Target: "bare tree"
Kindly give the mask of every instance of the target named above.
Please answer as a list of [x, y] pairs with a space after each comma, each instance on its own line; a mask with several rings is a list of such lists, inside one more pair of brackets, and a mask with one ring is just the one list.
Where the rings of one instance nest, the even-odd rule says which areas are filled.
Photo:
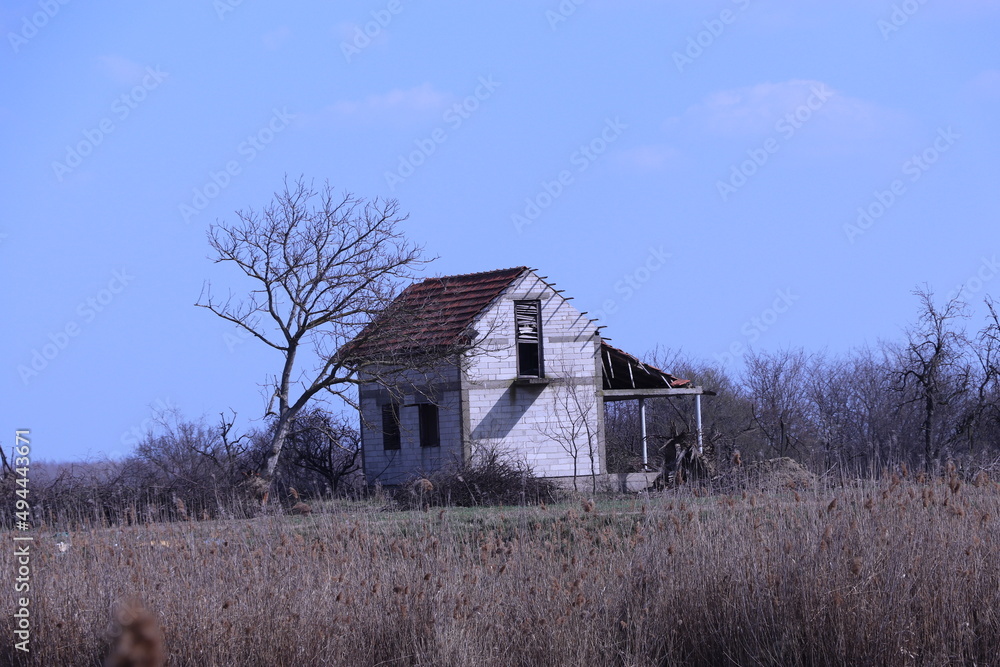
[[[260, 474], [265, 483], [270, 484], [295, 416], [320, 392], [328, 391], [353, 405], [348, 389], [359, 383], [357, 370], [371, 350], [401, 351], [391, 326], [370, 326], [380, 315], [384, 324], [398, 322], [422, 310], [413, 303], [402, 304], [386, 313], [402, 282], [412, 280], [414, 269], [424, 263], [420, 248], [405, 240], [398, 226], [404, 219], [395, 200], [365, 200], [348, 193], [337, 196], [328, 184], [318, 191], [300, 179], [293, 184], [288, 183], [263, 210], [238, 211], [236, 223], [212, 225], [208, 239], [216, 254], [215, 262], [232, 262], [255, 285], [242, 300], [216, 298], [207, 284], [198, 303], [282, 354], [279, 372], [267, 382], [271, 397], [267, 413], [276, 421]], [[378, 360], [384, 368], [415, 363], [405, 354]]]
[[[664, 348], [657, 347], [650, 355], [649, 363], [657, 368], [666, 369], [675, 375], [690, 380], [692, 384], [710, 389], [714, 394], [706, 406], [703, 416], [704, 442], [711, 445], [716, 457], [716, 463], [723, 467], [739, 452], [752, 458], [763, 449], [761, 434], [754, 421], [753, 404], [744, 385], [729, 375], [724, 368], [694, 361]], [[647, 401], [647, 408], [652, 431], [661, 441], [680, 434], [696, 432], [696, 403], [690, 395]]]
[[753, 401], [753, 421], [763, 434], [770, 448], [779, 456], [786, 456], [798, 451], [803, 444], [809, 441], [809, 428], [808, 407], [804, 397], [805, 382], [809, 359], [802, 349], [780, 351], [773, 353], [747, 353], [746, 358], [745, 383]]
[[636, 401], [615, 401], [605, 403], [605, 421], [606, 465], [608, 472], [634, 472], [639, 470], [641, 465], [641, 453], [638, 446], [641, 442], [640, 421], [638, 407]]
[[539, 428], [541, 433], [557, 443], [570, 457], [573, 463], [573, 489], [578, 490], [579, 465], [581, 460], [589, 463], [592, 491], [596, 493], [598, 461], [596, 422], [597, 400], [593, 390], [574, 383], [568, 373], [560, 374], [567, 379], [564, 382], [553, 384], [551, 389], [555, 395], [547, 420]]
[[9, 476], [13, 477], [14, 471], [10, 464], [2, 447], [0, 447], [0, 480], [6, 479]]
[[971, 456], [976, 454], [977, 448], [982, 449], [991, 445], [996, 446], [997, 427], [1000, 426], [1000, 317], [997, 312], [995, 302], [987, 296], [985, 303], [988, 312], [985, 324], [971, 343], [973, 372], [970, 384], [970, 395], [965, 402], [966, 408], [959, 417], [957, 428], [967, 442], [966, 453]]
[[977, 355], [981, 370], [981, 379], [978, 389], [978, 404], [982, 406], [981, 419], [992, 427], [994, 447], [1000, 448], [1000, 321], [995, 302], [988, 297], [985, 302], [989, 312], [986, 324], [980, 332], [978, 339]]
[[855, 446], [860, 440], [857, 431], [857, 421], [854, 411], [852, 380], [850, 366], [843, 360], [829, 360], [818, 354], [809, 362], [804, 379], [807, 403], [807, 414], [812, 424], [812, 432], [815, 438], [812, 449], [814, 458], [821, 459], [823, 467], [827, 469], [852, 460], [859, 456]]
[[234, 438], [232, 432], [235, 413], [229, 418], [222, 414], [217, 426], [198, 421], [185, 420], [177, 410], [168, 410], [154, 415], [155, 429], [150, 429], [137, 446], [133, 455], [125, 460], [123, 472], [130, 485], [142, 489], [173, 494], [202, 506], [213, 504], [220, 507], [229, 501], [238, 484], [244, 480], [244, 474], [249, 464], [249, 439], [244, 437]]
[[287, 462], [290, 466], [315, 475], [322, 479], [332, 494], [339, 494], [343, 480], [360, 469], [359, 461], [361, 449], [360, 433], [344, 420], [335, 419], [325, 412], [318, 410], [307, 411], [298, 414], [288, 435], [289, 456]]
[[959, 322], [967, 318], [966, 304], [957, 298], [951, 299], [940, 308], [934, 304], [932, 291], [926, 287], [914, 291], [920, 302], [920, 314], [917, 324], [907, 332], [907, 339], [899, 353], [898, 389], [909, 394], [908, 399], [921, 407], [921, 431], [925, 469], [929, 470], [947, 445], [956, 437], [955, 428], [948, 429], [941, 417], [942, 410], [952, 407], [969, 390], [972, 372], [966, 356], [969, 343]]

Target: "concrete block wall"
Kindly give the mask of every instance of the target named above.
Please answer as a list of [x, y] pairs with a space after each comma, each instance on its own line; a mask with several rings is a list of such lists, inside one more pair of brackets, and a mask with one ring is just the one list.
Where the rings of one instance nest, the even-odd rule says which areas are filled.
[[[568, 414], [562, 414], [568, 405], [553, 394], [566, 388], [556, 385], [547, 385], [540, 389], [536, 398], [525, 398], [523, 389], [469, 389], [470, 417], [470, 452], [474, 455], [477, 449], [492, 447], [531, 465], [536, 474], [543, 476], [559, 476], [591, 474], [591, 449], [593, 454], [594, 472], [603, 473], [604, 447], [602, 435], [597, 420], [598, 402], [594, 399], [590, 410], [573, 412], [570, 404]], [[583, 418], [591, 422], [589, 440], [582, 422]], [[492, 406], [511, 402], [513, 407], [498, 409]], [[520, 396], [508, 398], [512, 390]], [[576, 456], [576, 469], [574, 470], [574, 448]]]
[[[444, 366], [432, 372], [406, 374], [406, 380], [398, 389], [399, 395], [392, 396], [388, 390], [375, 384], [364, 384], [361, 389], [362, 439], [365, 474], [370, 484], [377, 482], [387, 485], [401, 484], [420, 474], [432, 472], [450, 463], [463, 460], [461, 393], [458, 381], [459, 375], [457, 366]], [[440, 447], [420, 447], [419, 422], [417, 403], [433, 402], [438, 408]], [[400, 450], [385, 450], [381, 428], [382, 408], [394, 400], [400, 401]]]
[[[538, 475], [555, 477], [587, 474], [604, 471], [603, 404], [597, 393], [601, 385], [600, 340], [594, 324], [554, 290], [529, 271], [509, 288], [493, 307], [481, 316], [476, 327], [490, 338], [490, 353], [471, 358], [463, 383], [463, 400], [468, 428], [466, 455], [474, 455], [477, 448], [495, 447], [530, 464]], [[548, 384], [517, 385], [516, 349], [514, 343], [514, 300], [536, 300], [541, 303], [543, 373]]]

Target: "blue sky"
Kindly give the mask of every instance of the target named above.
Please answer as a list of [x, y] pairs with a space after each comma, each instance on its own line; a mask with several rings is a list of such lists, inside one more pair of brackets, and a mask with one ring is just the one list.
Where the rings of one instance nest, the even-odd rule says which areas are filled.
[[534, 266], [601, 321], [616, 345], [641, 356], [659, 344], [738, 370], [740, 349], [797, 346], [836, 353], [898, 335], [916, 312], [911, 290], [927, 282], [942, 298], [963, 284], [970, 303], [1000, 292], [997, 165], [1000, 142], [1000, 0], [844, 0], [659, 2], [636, 0], [530, 0], [486, 3], [389, 1], [266, 3], [256, 0], [211, 0], [147, 3], [10, 0], [0, 10], [4, 95], [0, 102], [0, 174], [6, 193], [0, 236], [6, 317], [0, 361], [4, 390], [0, 419], [10, 444], [15, 428], [31, 428], [36, 458], [78, 459], [127, 454], [155, 408], [175, 407], [192, 419], [234, 409], [247, 425], [263, 411], [260, 383], [277, 368], [275, 355], [195, 304], [204, 283], [245, 288], [227, 268], [210, 263], [205, 233], [210, 224], [267, 203], [286, 175], [312, 178], [365, 197], [396, 197], [409, 217], [404, 230], [436, 259], [428, 274], [450, 274], [521, 265]]

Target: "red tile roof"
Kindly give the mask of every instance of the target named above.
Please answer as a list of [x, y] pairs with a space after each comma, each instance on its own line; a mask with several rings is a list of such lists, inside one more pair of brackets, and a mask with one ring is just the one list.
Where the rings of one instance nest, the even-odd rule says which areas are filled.
[[[513, 281], [528, 269], [524, 266], [485, 272], [432, 278], [410, 285], [394, 300], [385, 314], [370, 325], [355, 340], [342, 348], [341, 355], [348, 351], [351, 357], [366, 357], [446, 347], [460, 343], [460, 336], [485, 309], [510, 286]], [[390, 313], [406, 313], [404, 322], [395, 324], [385, 335], [381, 335], [389, 319], [395, 317]]]

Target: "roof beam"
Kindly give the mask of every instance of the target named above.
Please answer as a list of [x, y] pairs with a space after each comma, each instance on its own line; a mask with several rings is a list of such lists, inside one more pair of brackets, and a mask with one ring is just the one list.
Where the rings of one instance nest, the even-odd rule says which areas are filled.
[[680, 388], [624, 389], [615, 389], [603, 390], [601, 393], [605, 402], [611, 401], [628, 400], [633, 400], [641, 398], [650, 398], [666, 396], [687, 395], [715, 395], [715, 392], [707, 391], [701, 386], [696, 387]]

